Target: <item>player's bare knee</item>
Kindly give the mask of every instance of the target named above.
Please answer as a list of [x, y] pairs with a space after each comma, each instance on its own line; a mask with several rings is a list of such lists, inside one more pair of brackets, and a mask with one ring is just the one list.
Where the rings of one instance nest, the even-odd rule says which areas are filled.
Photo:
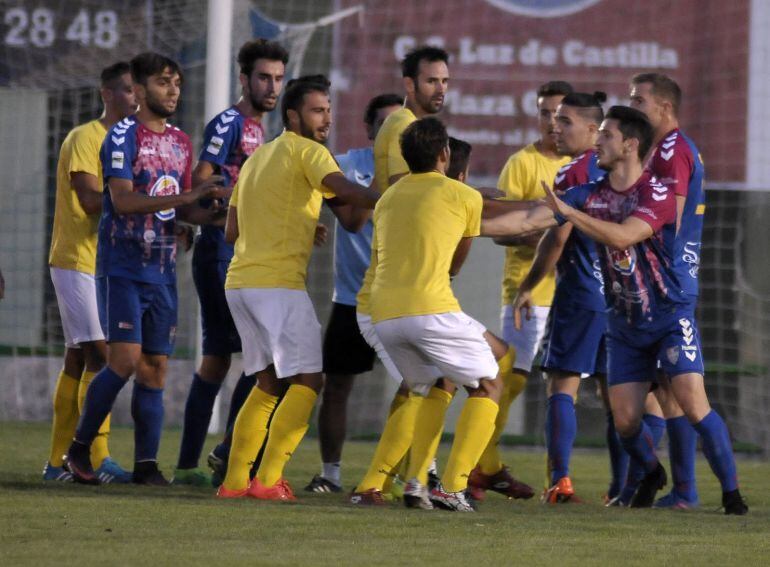
[[[435, 387], [451, 394], [455, 393], [457, 389], [457, 386], [449, 380], [441, 378], [436, 382]], [[498, 382], [502, 381], [496, 380]]]
[[221, 384], [226, 378], [230, 368], [232, 358], [228, 355], [204, 355], [197, 373], [204, 382], [216, 384]]
[[86, 370], [93, 372], [98, 372], [106, 363], [106, 345], [104, 341], [94, 341], [81, 344], [84, 356]]
[[79, 379], [85, 367], [84, 357], [82, 349], [76, 348], [68, 348], [65, 350], [64, 365], [64, 373], [73, 378]]
[[324, 404], [346, 404], [352, 389], [354, 381], [354, 376], [349, 375], [327, 374], [325, 382], [323, 386], [323, 400]]
[[477, 397], [488, 398], [497, 403], [500, 399], [504, 386], [501, 380], [484, 378], [479, 380], [479, 386], [476, 388], [472, 388], [466, 387], [469, 397]]
[[140, 359], [136, 378], [137, 382], [150, 388], [162, 389], [165, 385], [165, 377], [167, 368], [168, 356], [164, 355], [157, 355], [143, 354]]
[[312, 389], [317, 393], [319, 393], [323, 387], [323, 375], [320, 373], [311, 373], [299, 374], [293, 377], [289, 378], [289, 382], [293, 385], [302, 385]]

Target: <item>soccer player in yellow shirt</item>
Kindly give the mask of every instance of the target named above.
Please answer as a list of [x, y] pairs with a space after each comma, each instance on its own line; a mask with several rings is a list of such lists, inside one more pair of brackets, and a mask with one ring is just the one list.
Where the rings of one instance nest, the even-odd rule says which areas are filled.
[[469, 474], [493, 435], [502, 385], [498, 379], [499, 367], [491, 348], [484, 336], [484, 327], [463, 313], [451, 290], [448, 277], [456, 249], [462, 240], [485, 234], [485, 218], [500, 211], [517, 208], [515, 204], [483, 200], [481, 193], [464, 184], [447, 178], [445, 174], [450, 155], [446, 129], [438, 120], [429, 117], [411, 124], [401, 137], [402, 152], [411, 174], [396, 183], [383, 197], [374, 212], [375, 232], [373, 252], [377, 265], [371, 287], [371, 314], [377, 335], [411, 391], [421, 395], [427, 394], [440, 376], [466, 388], [470, 394], [457, 425], [454, 442], [441, 485], [430, 492], [430, 499], [435, 506], [457, 511], [473, 511], [464, 494]]
[[[303, 437], [322, 382], [321, 329], [305, 287], [307, 267], [321, 205], [324, 198], [346, 229], [356, 230], [361, 228], [379, 196], [376, 192], [348, 181], [324, 144], [328, 138], [331, 122], [328, 82], [322, 75], [291, 80], [285, 90], [281, 109], [285, 130], [282, 135], [255, 151], [244, 165], [231, 199], [226, 228], [226, 240], [235, 243], [235, 251], [226, 279], [226, 297], [242, 342], [244, 372], [257, 375], [257, 383], [236, 418], [226, 478], [216, 494], [222, 498], [248, 497], [271, 500], [294, 500], [293, 491], [283, 477], [284, 466]], [[249, 482], [250, 464], [268, 433], [268, 421], [275, 407], [262, 461], [253, 480]], [[285, 382], [290, 383], [283, 400], [276, 406]]]
[[[58, 301], [66, 347], [63, 367], [58, 377], [55, 392], [50, 456], [43, 472], [43, 480], [72, 480], [72, 475], [63, 468], [63, 457], [73, 437], [87, 389], [94, 376], [104, 365], [106, 347], [98, 313], [95, 282], [97, 226], [102, 208], [103, 179], [99, 151], [109, 128], [136, 110], [129, 65], [125, 62], [117, 62], [102, 70], [100, 93], [105, 109], [100, 117], [75, 128], [65, 138], [59, 153], [54, 221], [49, 260], [50, 271]], [[92, 448], [92, 466], [102, 482], [131, 482], [131, 475], [110, 458], [107, 443], [110, 425], [109, 416], [102, 426]]]
[[[439, 47], [426, 45], [418, 47], [406, 54], [401, 64], [404, 89], [406, 93], [404, 107], [388, 116], [375, 138], [374, 150], [376, 186], [382, 194], [399, 179], [409, 173], [409, 168], [401, 153], [400, 136], [411, 123], [420, 118], [435, 115], [442, 110], [449, 83], [448, 53]], [[422, 398], [418, 396], [409, 396], [409, 388], [402, 384], [396, 394], [390, 408], [389, 416], [368, 472], [350, 497], [353, 502], [364, 504], [375, 504], [380, 502], [383, 488], [390, 478], [391, 469], [402, 457], [411, 440], [418, 409]], [[371, 323], [369, 300], [370, 288], [376, 266], [374, 254], [357, 297], [356, 315], [361, 333], [375, 349], [393, 378], [402, 382], [402, 377], [391, 363], [386, 352], [379, 345]]]

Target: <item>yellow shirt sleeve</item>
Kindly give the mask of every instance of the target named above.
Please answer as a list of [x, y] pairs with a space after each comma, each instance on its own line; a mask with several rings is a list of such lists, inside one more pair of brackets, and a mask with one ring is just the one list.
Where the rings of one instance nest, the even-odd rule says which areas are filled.
[[341, 174], [341, 170], [328, 149], [317, 143], [312, 143], [307, 146], [303, 152], [301, 162], [304, 173], [311, 186], [318, 189], [325, 198], [332, 198], [335, 194], [323, 185], [322, 181], [327, 175], [337, 172]]
[[400, 143], [401, 134], [407, 125], [403, 128], [394, 128], [388, 141], [388, 146], [387, 150], [388, 160], [387, 166], [388, 168], [389, 178], [398, 175], [409, 173], [409, 168], [402, 154]]
[[527, 177], [527, 168], [523, 166], [515, 154], [509, 159], [501, 172], [498, 182], [498, 188], [505, 193], [505, 199], [517, 201], [526, 199], [527, 188], [529, 185]]
[[73, 136], [71, 143], [69, 161], [66, 168], [69, 174], [80, 172], [90, 174], [100, 178], [101, 177], [100, 154], [101, 141], [95, 137], [90, 135]]
[[466, 228], [462, 237], [475, 237], [480, 235], [480, 229], [483, 206], [483, 198], [479, 192], [471, 188], [467, 188], [461, 198], [466, 211], [467, 223]]

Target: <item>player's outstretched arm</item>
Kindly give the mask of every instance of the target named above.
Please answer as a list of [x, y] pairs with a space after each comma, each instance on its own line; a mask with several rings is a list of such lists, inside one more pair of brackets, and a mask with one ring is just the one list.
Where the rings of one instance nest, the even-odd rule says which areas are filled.
[[336, 196], [342, 203], [365, 209], [374, 209], [376, 203], [379, 198], [379, 193], [373, 189], [362, 186], [350, 181], [340, 172], [335, 172], [327, 175], [322, 179], [322, 184]]
[[594, 218], [572, 207], [560, 199], [547, 184], [542, 183], [546, 194], [546, 205], [554, 214], [559, 215], [565, 219], [594, 240], [618, 250], [624, 250], [640, 242], [649, 238], [653, 235], [653, 228], [645, 221], [636, 217], [630, 216], [621, 223], [617, 223]]
[[325, 201], [343, 228], [347, 231], [353, 233], [359, 232], [364, 226], [372, 213], [371, 209], [358, 207], [350, 204], [343, 203], [339, 198], [335, 197]]
[[177, 195], [157, 196], [151, 196], [141, 193], [133, 192], [133, 180], [112, 177], [107, 181], [114, 208], [118, 214], [147, 214], [191, 204], [203, 198], [218, 198], [227, 197], [231, 190], [215, 185], [222, 179], [217, 176], [213, 177], [189, 191]]
[[553, 213], [547, 206], [530, 201], [515, 201], [484, 200], [483, 205], [481, 227], [481, 236], [496, 237], [526, 234], [547, 229], [557, 224]]
[[72, 185], [81, 206], [85, 213], [90, 215], [100, 213], [102, 209], [103, 195], [98, 178], [92, 174], [83, 172], [72, 172], [70, 177]]

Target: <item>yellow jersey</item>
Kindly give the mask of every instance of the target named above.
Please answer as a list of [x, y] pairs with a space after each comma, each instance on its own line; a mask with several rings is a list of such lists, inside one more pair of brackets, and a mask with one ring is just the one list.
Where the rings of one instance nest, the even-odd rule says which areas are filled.
[[[418, 119], [410, 109], [404, 107], [390, 114], [383, 123], [375, 139], [374, 148], [375, 172], [375, 179], [378, 190], [382, 194], [388, 189], [390, 177], [401, 174], [409, 174], [409, 168], [401, 153], [400, 142], [401, 133], [412, 123]], [[377, 266], [376, 256], [373, 252], [369, 268], [366, 272], [361, 287], [357, 296], [357, 313], [369, 314], [370, 310], [369, 304], [372, 279]]]
[[483, 203], [481, 194], [472, 188], [436, 172], [409, 175], [399, 180], [378, 202], [374, 212], [375, 235], [372, 246], [378, 262], [371, 288], [371, 313], [373, 322], [402, 317], [444, 313], [461, 311], [460, 306], [450, 286], [449, 271], [456, 247], [463, 237], [479, 236]]
[[257, 149], [244, 163], [230, 201], [237, 209], [239, 235], [234, 246], [234, 255], [229, 266], [225, 289], [252, 288], [270, 288], [305, 289], [308, 260], [312, 250], [314, 233], [324, 197], [334, 197], [333, 193], [323, 188], [322, 181], [327, 175], [341, 171], [328, 149], [315, 141], [285, 130], [279, 137]]
[[[498, 179], [498, 188], [505, 193], [504, 200], [538, 200], [545, 197], [541, 180], [552, 186], [558, 170], [570, 161], [570, 157], [550, 158], [540, 153], [532, 143], [510, 156]], [[529, 272], [533, 262], [536, 249], [529, 245], [506, 246], [502, 282], [502, 305], [511, 305], [520, 285]], [[550, 306], [555, 288], [555, 273], [550, 273], [532, 290], [533, 303], [538, 306]]]
[[97, 231], [100, 213], [86, 214], [81, 205], [71, 181], [71, 174], [76, 173], [86, 173], [96, 177], [99, 189], [103, 191], [103, 182], [100, 149], [107, 131], [99, 120], [94, 120], [75, 128], [67, 135], [60, 149], [56, 178], [55, 210], [49, 259], [49, 266], [95, 274], [96, 264]]

